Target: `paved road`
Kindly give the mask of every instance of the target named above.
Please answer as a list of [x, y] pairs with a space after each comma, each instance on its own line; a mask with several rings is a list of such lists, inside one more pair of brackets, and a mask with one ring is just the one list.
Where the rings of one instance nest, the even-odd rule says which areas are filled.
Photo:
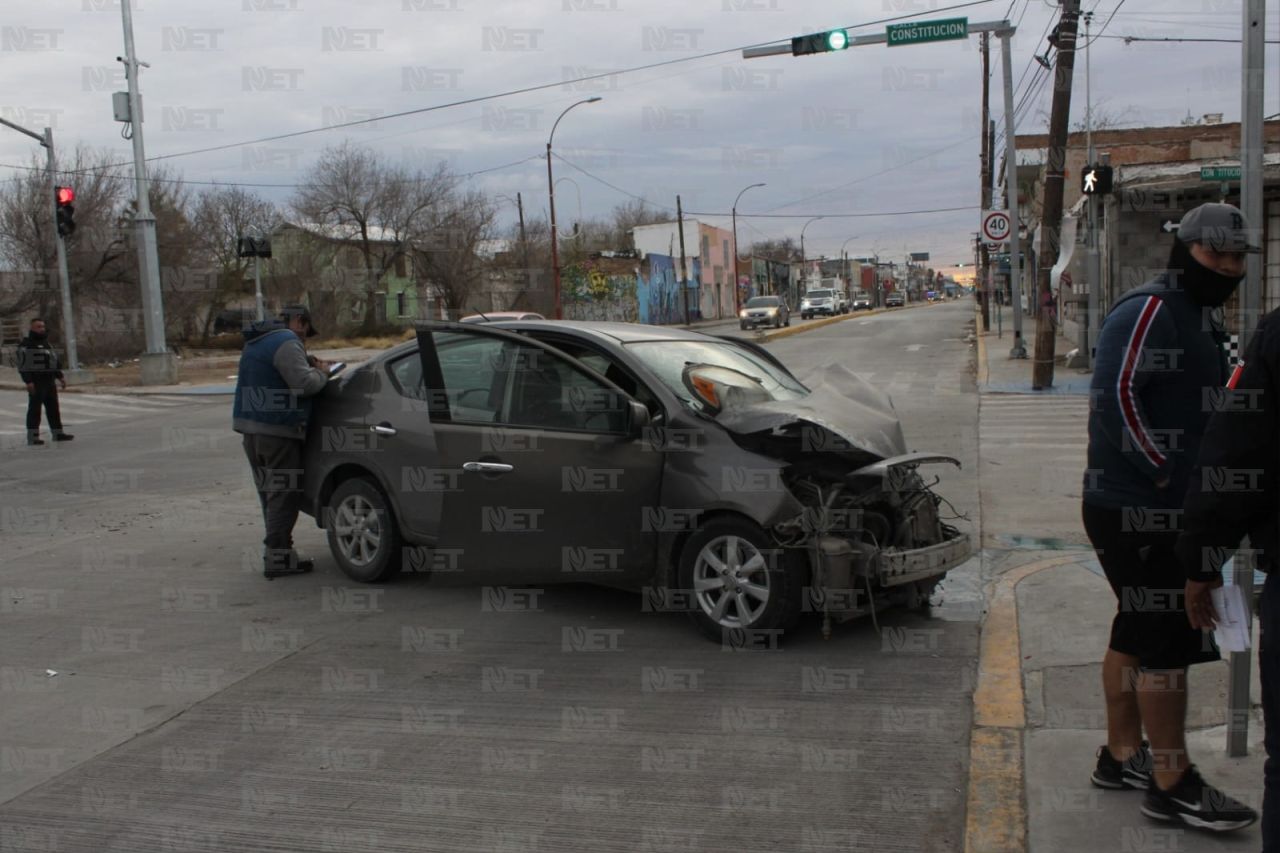
[[[961, 846], [978, 612], [974, 572], [961, 570], [943, 589], [934, 615], [895, 612], [839, 629], [827, 642], [811, 624], [777, 650], [731, 653], [698, 638], [681, 615], [643, 613], [634, 595], [583, 587], [524, 591], [518, 602], [412, 577], [380, 588], [348, 584], [329, 560], [319, 531], [300, 526], [300, 544], [321, 557], [315, 575], [266, 583], [256, 572], [260, 520], [223, 400], [161, 398], [168, 406], [140, 409], [138, 418], [78, 417], [72, 444], [5, 450], [0, 515], [6, 558], [0, 573], [0, 849], [84, 851], [263, 850], [956, 850]], [[957, 454], [966, 470], [942, 471], [945, 495], [964, 513], [976, 512], [976, 402], [965, 335], [969, 306], [947, 305], [850, 320], [769, 344], [801, 372], [833, 358], [886, 384], [900, 410], [911, 447]], [[0, 410], [14, 411], [23, 395], [0, 391]]]

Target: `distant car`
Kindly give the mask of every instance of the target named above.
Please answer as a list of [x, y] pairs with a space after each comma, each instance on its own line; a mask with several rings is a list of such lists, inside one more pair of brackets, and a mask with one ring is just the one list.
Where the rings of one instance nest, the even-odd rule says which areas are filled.
[[900, 292], [891, 292], [885, 296], [885, 307], [903, 307], [905, 304], [905, 296]]
[[459, 322], [466, 323], [480, 323], [518, 320], [522, 321], [531, 320], [545, 320], [545, 316], [534, 312], [504, 311], [502, 312], [492, 312], [469, 315], [460, 319]]
[[743, 330], [752, 329], [758, 326], [770, 326], [777, 328], [790, 325], [789, 318], [789, 309], [784, 299], [776, 296], [759, 296], [750, 298], [739, 313], [740, 328]]
[[869, 297], [864, 295], [859, 295], [854, 298], [852, 304], [852, 310], [870, 310], [872, 307], [872, 303]]
[[808, 319], [819, 314], [829, 316], [838, 313], [837, 299], [834, 291], [830, 289], [815, 289], [807, 292], [801, 302], [800, 311], [802, 319]]

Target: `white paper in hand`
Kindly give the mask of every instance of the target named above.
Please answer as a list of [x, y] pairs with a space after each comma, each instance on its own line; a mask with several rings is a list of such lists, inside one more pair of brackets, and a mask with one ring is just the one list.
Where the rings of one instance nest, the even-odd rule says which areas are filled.
[[1250, 649], [1251, 641], [1247, 607], [1242, 588], [1235, 586], [1224, 586], [1211, 590], [1211, 599], [1219, 618], [1214, 633], [1215, 639], [1222, 652], [1242, 652]]

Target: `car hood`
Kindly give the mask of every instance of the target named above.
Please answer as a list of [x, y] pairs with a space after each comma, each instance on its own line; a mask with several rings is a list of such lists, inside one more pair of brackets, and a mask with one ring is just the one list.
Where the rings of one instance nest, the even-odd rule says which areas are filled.
[[807, 374], [802, 380], [812, 392], [800, 400], [774, 401], [728, 405], [714, 419], [730, 431], [744, 435], [752, 435], [763, 432], [782, 433], [810, 427], [816, 428], [810, 436], [801, 440], [809, 449], [868, 453], [882, 459], [903, 455], [907, 452], [903, 431], [889, 396], [842, 365], [833, 363]]

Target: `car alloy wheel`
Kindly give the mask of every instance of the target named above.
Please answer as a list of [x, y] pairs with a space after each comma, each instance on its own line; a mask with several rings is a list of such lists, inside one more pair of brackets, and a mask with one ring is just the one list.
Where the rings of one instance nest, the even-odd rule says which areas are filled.
[[768, 533], [746, 518], [722, 516], [709, 521], [685, 541], [678, 564], [678, 585], [689, 602], [688, 612], [698, 629], [707, 637], [721, 643], [732, 643], [755, 631], [784, 630], [794, 624], [799, 614], [807, 570], [805, 561], [785, 549], [775, 549]]
[[382, 524], [374, 505], [362, 496], [353, 494], [349, 496], [338, 506], [334, 519], [334, 531], [337, 544], [343, 555], [353, 566], [367, 567], [377, 555], [382, 535]]
[[769, 602], [770, 586], [768, 564], [763, 554], [749, 541], [739, 536], [725, 535], [711, 540], [703, 546], [696, 559], [693, 578], [693, 587], [698, 605], [711, 620], [725, 628], [743, 628], [754, 624], [764, 613]]
[[361, 476], [342, 481], [328, 499], [324, 519], [331, 553], [341, 569], [348, 577], [360, 582], [377, 582], [389, 579], [400, 571], [402, 563], [402, 538], [387, 498], [372, 480]]

